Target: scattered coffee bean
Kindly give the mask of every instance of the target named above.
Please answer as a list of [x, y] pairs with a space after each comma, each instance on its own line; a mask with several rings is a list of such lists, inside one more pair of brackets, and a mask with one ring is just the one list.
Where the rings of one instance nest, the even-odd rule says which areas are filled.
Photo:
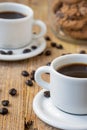
[[45, 91], [44, 94], [45, 97], [50, 97], [50, 91]]
[[32, 76], [31, 74], [30, 79], [35, 81], [33, 74]]
[[33, 70], [30, 75], [31, 80], [34, 80], [35, 81], [34, 77], [35, 73], [35, 70]]
[[49, 50], [48, 49], [45, 53], [46, 57], [47, 56], [51, 55], [51, 51]]
[[56, 47], [56, 43], [55, 42], [51, 42], [51, 45], [52, 47]]
[[86, 51], [84, 50], [82, 50], [78, 53], [82, 54], [86, 54]]
[[8, 109], [6, 108], [0, 108], [0, 114], [4, 115], [8, 114]]
[[29, 122], [25, 122], [25, 128], [28, 129], [33, 125], [33, 121], [27, 121]]
[[33, 34], [38, 34], [35, 32], [33, 32]]
[[51, 62], [49, 62], [45, 65], [50, 66], [51, 64]]
[[13, 51], [9, 51], [8, 50], [7, 55], [12, 55], [13, 53]]
[[34, 77], [35, 71], [36, 70], [32, 70], [31, 75], [33, 75]]
[[55, 46], [57, 47], [55, 48], [59, 49], [63, 49], [63, 46], [60, 44], [59, 44]]
[[14, 88], [13, 88], [9, 90], [9, 94], [12, 96], [15, 96], [17, 94], [17, 90]]
[[28, 128], [26, 121], [25, 123], [24, 126], [25, 124], [25, 129], [29, 129]]
[[51, 38], [49, 36], [45, 36], [45, 40], [50, 41], [51, 41]]
[[23, 53], [27, 53], [31, 52], [31, 49], [25, 49], [24, 48]]
[[25, 69], [23, 72], [22, 70], [22, 76], [26, 77], [30, 75], [29, 74]]
[[7, 100], [3, 100], [2, 103], [3, 106], [8, 106], [9, 105], [9, 101]]
[[0, 54], [5, 55], [7, 54], [5, 51], [1, 50], [0, 49]]
[[61, 56], [67, 55], [66, 54], [66, 53], [62, 53]]
[[30, 46], [32, 47], [30, 48], [34, 50], [37, 49], [37, 46], [33, 45], [34, 46]]
[[46, 73], [44, 74], [50, 75], [50, 73]]
[[28, 80], [24, 83], [26, 83], [26, 85], [31, 86], [33, 86], [33, 84], [32, 80]]

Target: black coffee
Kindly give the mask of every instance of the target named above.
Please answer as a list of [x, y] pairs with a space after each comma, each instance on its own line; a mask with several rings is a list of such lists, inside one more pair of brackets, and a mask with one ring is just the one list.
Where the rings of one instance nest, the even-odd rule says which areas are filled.
[[64, 75], [72, 77], [81, 78], [87, 78], [87, 64], [77, 63], [73, 63], [75, 64], [71, 64], [65, 65], [57, 69], [58, 72]]
[[26, 17], [27, 16], [23, 14], [18, 12], [13, 12], [8, 11], [4, 12], [0, 12], [0, 18], [7, 19], [17, 19]]

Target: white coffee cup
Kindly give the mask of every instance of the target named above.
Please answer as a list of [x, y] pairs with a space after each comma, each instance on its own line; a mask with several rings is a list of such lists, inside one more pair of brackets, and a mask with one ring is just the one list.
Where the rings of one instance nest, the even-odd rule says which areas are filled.
[[[74, 114], [87, 114], [87, 78], [80, 78], [70, 77], [62, 74], [56, 71], [56, 69], [64, 65], [75, 63], [82, 63], [87, 64], [87, 55], [85, 54], [71, 54], [69, 55], [61, 56], [57, 58], [52, 61], [51, 66], [44, 66], [37, 69], [35, 75], [35, 79], [37, 83], [45, 89], [50, 90], [51, 96], [52, 101], [55, 106], [63, 111]], [[42, 79], [41, 75], [44, 73], [49, 73], [50, 75], [50, 83], [48, 83]]]
[[[43, 36], [46, 32], [46, 26], [43, 22], [39, 20], [35, 20], [34, 18], [34, 14], [33, 10], [29, 7], [25, 5], [21, 4], [19, 4], [12, 2], [13, 3], [9, 2], [2, 2], [4, 3], [0, 3], [0, 12], [16, 12], [26, 15], [24, 18], [14, 19], [6, 19], [0, 18], [0, 48], [11, 49], [13, 49], [23, 47], [30, 43], [33, 37], [34, 38], [39, 38]], [[39, 34], [33, 34], [32, 31], [33, 31], [32, 29], [34, 25], [35, 25], [39, 26], [41, 30]]]

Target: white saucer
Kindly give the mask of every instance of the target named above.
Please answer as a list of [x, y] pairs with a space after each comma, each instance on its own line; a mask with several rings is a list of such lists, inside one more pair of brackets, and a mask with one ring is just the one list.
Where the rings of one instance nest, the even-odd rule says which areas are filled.
[[43, 94], [45, 90], [41, 90], [35, 97], [33, 101], [33, 109], [36, 114], [41, 120], [50, 125], [57, 128], [68, 130], [87, 130], [87, 116], [81, 116], [71, 115], [63, 112], [57, 108], [53, 105], [50, 98], [43, 97], [45, 96]]
[[[13, 51], [13, 55], [4, 55], [0, 54], [0, 60], [7, 61], [11, 61], [22, 60], [33, 57], [40, 54], [42, 52], [43, 52], [46, 47], [46, 42], [44, 38], [42, 37], [43, 38], [36, 39], [32, 39], [31, 44], [28, 45], [22, 48], [18, 49], [10, 50]], [[36, 47], [38, 48], [33, 50], [32, 48], [32, 51], [28, 53], [22, 53], [24, 49], [31, 49], [31, 46], [33, 45], [38, 46]], [[0, 50], [2, 50], [6, 52], [9, 50], [1, 49]]]

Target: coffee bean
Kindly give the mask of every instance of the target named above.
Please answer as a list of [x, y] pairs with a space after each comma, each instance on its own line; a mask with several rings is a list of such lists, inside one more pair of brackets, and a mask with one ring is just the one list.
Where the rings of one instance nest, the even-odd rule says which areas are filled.
[[46, 73], [44, 74], [50, 75], [50, 73]]
[[31, 75], [33, 75], [34, 77], [35, 71], [36, 70], [32, 70]]
[[51, 45], [52, 47], [56, 47], [56, 43], [55, 42], [51, 42]]
[[1, 50], [0, 49], [0, 54], [5, 55], [7, 54], [5, 51]]
[[44, 94], [45, 97], [50, 97], [50, 91], [45, 91]]
[[21, 75], [25, 77], [29, 76], [29, 74], [25, 69], [24, 72], [23, 70], [21, 74], [23, 74]]
[[8, 106], [9, 105], [9, 101], [7, 100], [3, 100], [2, 103], [3, 106]]
[[33, 121], [31, 120], [32, 121], [25, 122], [25, 128], [28, 129], [33, 125]]
[[51, 64], [51, 62], [49, 62], [45, 65], [50, 66]]
[[47, 56], [51, 55], [51, 51], [49, 50], [48, 49], [45, 53], [46, 57]]
[[84, 50], [82, 50], [78, 53], [82, 54], [86, 54], [86, 51]]
[[30, 46], [32, 47], [30, 48], [34, 50], [37, 49], [37, 46], [33, 45], [34, 46]]
[[8, 50], [7, 55], [12, 55], [13, 53], [13, 51], [9, 51]]
[[55, 46], [57, 47], [55, 48], [59, 49], [63, 49], [63, 46], [60, 44], [59, 44]]
[[8, 109], [6, 108], [0, 108], [0, 114], [4, 115], [8, 114]]
[[24, 48], [23, 53], [30, 53], [31, 51], [31, 49], [25, 49]]
[[25, 128], [28, 129], [33, 125], [33, 121], [27, 121], [29, 122], [25, 122]]
[[33, 34], [38, 34], [35, 32], [33, 32]]
[[62, 53], [61, 56], [67, 55], [66, 54], [66, 53]]
[[31, 86], [33, 86], [33, 84], [32, 80], [28, 80], [24, 83], [26, 83], [26, 85]]
[[17, 94], [17, 90], [14, 88], [13, 88], [9, 90], [9, 94], [12, 96], [15, 96]]
[[50, 41], [51, 41], [51, 38], [49, 36], [45, 36], [45, 40]]
[[30, 78], [31, 80], [35, 80], [33, 75], [31, 75]]
[[34, 79], [35, 71], [34, 69], [33, 71], [32, 71], [30, 76], [31, 80], [36, 80]]

